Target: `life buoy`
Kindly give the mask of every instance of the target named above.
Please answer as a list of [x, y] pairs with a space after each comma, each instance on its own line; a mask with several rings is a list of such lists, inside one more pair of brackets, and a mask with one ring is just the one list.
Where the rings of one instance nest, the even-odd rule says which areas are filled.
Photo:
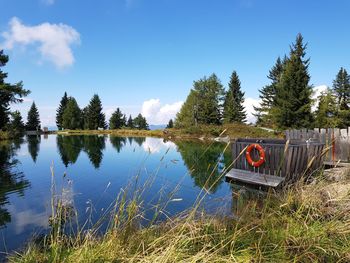
[[[246, 159], [248, 163], [252, 166], [257, 167], [261, 166], [265, 161], [265, 152], [262, 146], [258, 144], [250, 144], [247, 148], [246, 155]], [[258, 150], [259, 154], [259, 160], [255, 161], [253, 160], [251, 156], [251, 151], [254, 149]]]

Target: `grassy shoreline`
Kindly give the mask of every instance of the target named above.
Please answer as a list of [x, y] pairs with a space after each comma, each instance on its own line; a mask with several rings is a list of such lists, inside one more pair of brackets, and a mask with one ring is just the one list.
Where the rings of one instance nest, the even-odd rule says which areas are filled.
[[0, 131], [0, 141], [3, 140], [9, 140], [14, 138], [9, 132], [5, 131]]
[[[98, 235], [92, 230], [73, 237], [61, 233], [48, 236], [45, 242], [40, 244], [30, 243], [24, 251], [9, 257], [10, 262], [350, 262], [350, 208], [349, 204], [350, 182], [350, 169], [343, 169], [335, 176], [334, 172], [322, 173], [310, 185], [299, 182], [284, 191], [276, 193], [270, 191], [264, 199], [247, 199], [240, 208], [236, 218], [205, 214], [198, 206], [194, 206], [191, 210], [171, 218], [160, 224], [152, 224], [146, 227], [140, 227], [138, 220], [143, 216], [137, 198], [126, 201], [125, 196], [119, 196], [116, 201], [115, 210], [111, 215], [111, 227], [102, 235]], [[237, 198], [244, 196], [244, 192], [237, 192]]]
[[242, 137], [261, 138], [281, 138], [283, 134], [276, 132], [271, 132], [258, 127], [255, 127], [243, 124], [225, 124], [220, 126], [216, 125], [199, 125], [198, 127], [194, 127], [179, 129], [174, 128], [162, 130], [145, 130], [129, 129], [107, 130], [71, 130], [57, 131], [54, 133], [63, 135], [106, 134], [110, 134], [118, 136], [145, 136], [162, 138], [171, 139], [200, 139], [205, 140], [217, 138], [221, 135], [223, 137], [228, 136], [230, 139]]

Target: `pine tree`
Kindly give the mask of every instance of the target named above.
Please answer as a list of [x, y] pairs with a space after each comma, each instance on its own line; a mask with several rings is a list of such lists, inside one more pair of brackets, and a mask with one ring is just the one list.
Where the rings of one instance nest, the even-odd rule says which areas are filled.
[[134, 127], [134, 123], [131, 115], [130, 115], [127, 121], [127, 127], [131, 129], [135, 128]]
[[11, 113], [11, 119], [10, 126], [12, 131], [16, 133], [22, 133], [25, 129], [25, 125], [22, 119], [21, 113], [19, 111], [15, 111]]
[[84, 123], [85, 128], [91, 130], [96, 130], [100, 128], [106, 129], [107, 125], [105, 119], [105, 115], [102, 111], [102, 104], [100, 99], [98, 95], [96, 94], [95, 94], [90, 101], [89, 105], [87, 106], [87, 110], [85, 118], [86, 122], [87, 123]]
[[350, 126], [350, 77], [347, 72], [344, 68], [341, 68], [338, 73], [335, 80], [333, 82], [333, 90], [336, 95], [337, 108], [338, 108], [337, 116], [339, 119], [339, 127], [341, 128], [345, 128]]
[[62, 128], [62, 120], [63, 114], [68, 102], [68, 97], [66, 91], [60, 102], [60, 104], [56, 112], [56, 124], [59, 130], [63, 129]]
[[166, 127], [166, 128], [170, 128], [169, 129], [174, 127], [173, 121], [174, 120], [170, 119]]
[[288, 60], [286, 56], [283, 61], [278, 57], [275, 64], [269, 72], [268, 79], [272, 80], [270, 84], [263, 87], [259, 92], [259, 97], [261, 102], [259, 107], [254, 107], [255, 114], [254, 114], [257, 118], [257, 124], [260, 125], [271, 127], [275, 124], [273, 118], [271, 111], [274, 106], [275, 106], [276, 102], [276, 88], [281, 78], [283, 71], [284, 66]]
[[309, 63], [309, 59], [304, 59], [305, 55], [306, 45], [303, 44], [303, 37], [298, 33], [295, 44], [291, 46], [290, 56], [285, 65], [281, 78], [276, 87], [276, 105], [273, 107], [272, 112], [276, 121], [277, 127], [282, 128], [305, 128], [313, 126], [313, 117], [311, 112], [312, 98], [311, 100], [312, 88], [309, 84], [310, 77], [308, 71]]
[[115, 112], [112, 115], [109, 121], [109, 129], [119, 129], [125, 126], [125, 114], [124, 116], [118, 107]]
[[141, 113], [133, 120], [134, 126], [135, 128], [141, 130], [149, 130], [149, 126], [147, 122], [145, 117], [143, 117]]
[[123, 127], [127, 126], [127, 118], [125, 114], [123, 114], [123, 126], [122, 124]]
[[237, 74], [235, 70], [233, 72], [230, 79], [229, 85], [229, 89], [226, 94], [224, 103], [223, 114], [224, 122], [227, 123], [237, 122], [242, 123], [246, 120], [246, 113], [243, 105], [244, 101], [244, 92], [241, 91], [241, 83]]
[[339, 121], [336, 115], [337, 113], [336, 99], [331, 90], [328, 89], [327, 91], [321, 93], [321, 94], [318, 98], [319, 103], [315, 112], [315, 126], [321, 128], [333, 128], [338, 126], [339, 125]]
[[67, 105], [62, 117], [62, 128], [67, 129], [75, 130], [76, 129], [81, 129], [82, 127], [82, 116], [81, 111], [76, 101], [73, 97], [69, 97]]
[[341, 110], [347, 110], [349, 109], [350, 97], [350, 76], [344, 68], [341, 68], [338, 73], [335, 80], [333, 82], [333, 89], [334, 91], [337, 96], [337, 102]]
[[221, 124], [222, 118], [222, 103], [224, 96], [224, 89], [220, 81], [214, 73], [208, 78], [204, 77], [198, 81], [194, 82], [194, 90], [196, 93], [196, 107], [195, 109], [197, 122], [203, 124]]
[[11, 84], [4, 81], [7, 77], [7, 73], [3, 72], [1, 69], [3, 67], [6, 65], [9, 59], [3, 52], [4, 51], [0, 49], [0, 130], [3, 130], [9, 122], [10, 108], [10, 103], [18, 103], [22, 102], [22, 98], [28, 95], [31, 91], [23, 89], [23, 83], [19, 82], [15, 84]]
[[222, 103], [224, 95], [224, 90], [222, 85], [220, 81], [214, 73], [209, 78], [205, 77], [199, 80], [194, 82], [193, 87], [190, 92], [185, 102], [176, 117], [175, 124], [176, 127], [189, 127], [193, 125], [202, 124], [221, 124], [222, 120]]
[[40, 128], [40, 119], [38, 110], [35, 104], [35, 102], [33, 102], [31, 106], [29, 112], [28, 110], [28, 115], [27, 119], [26, 128], [27, 130], [32, 131], [39, 130]]
[[191, 90], [180, 110], [177, 114], [175, 120], [175, 127], [178, 128], [184, 128], [193, 126], [197, 126], [198, 122], [197, 113], [197, 108], [196, 101], [197, 103], [196, 93], [192, 88]]

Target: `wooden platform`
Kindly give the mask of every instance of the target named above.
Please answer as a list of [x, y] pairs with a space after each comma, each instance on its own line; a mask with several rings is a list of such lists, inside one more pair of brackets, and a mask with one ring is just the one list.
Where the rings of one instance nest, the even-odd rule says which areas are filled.
[[326, 161], [323, 163], [325, 167], [333, 168], [336, 167], [349, 167], [350, 169], [350, 163], [340, 162], [339, 162]]
[[249, 184], [258, 185], [269, 187], [277, 187], [280, 183], [284, 181], [284, 179], [285, 178], [276, 176], [257, 173], [251, 172], [253, 171], [248, 171], [236, 169], [232, 169], [226, 174], [226, 178], [236, 181]]

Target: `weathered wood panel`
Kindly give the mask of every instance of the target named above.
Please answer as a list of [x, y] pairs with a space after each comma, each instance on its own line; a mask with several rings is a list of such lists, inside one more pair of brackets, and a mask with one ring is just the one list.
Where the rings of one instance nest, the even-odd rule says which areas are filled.
[[316, 140], [321, 143], [324, 143], [330, 149], [325, 155], [325, 161], [332, 162], [336, 162], [340, 161], [345, 162], [350, 162], [350, 126], [346, 129], [330, 128], [326, 129], [322, 128], [323, 129], [316, 128], [312, 130], [307, 130], [303, 129], [299, 130], [289, 130], [285, 131], [285, 139], [290, 140], [298, 139], [303, 141]]
[[246, 183], [251, 184], [260, 185], [270, 187], [276, 187], [280, 185], [284, 180], [284, 178], [282, 177], [270, 175], [264, 175], [257, 173], [253, 173], [249, 171], [242, 170], [236, 169], [231, 169], [226, 175], [226, 177], [232, 180], [237, 180], [237, 181]]
[[[266, 176], [283, 177], [285, 182], [295, 181], [299, 179], [301, 176], [306, 175], [312, 170], [318, 169], [322, 164], [323, 162], [321, 154], [325, 145], [314, 140], [307, 142], [294, 139], [289, 141], [285, 140], [259, 139], [237, 139], [232, 145], [233, 158], [237, 161], [233, 165], [233, 171], [240, 170], [255, 176]], [[239, 155], [246, 147], [253, 143], [259, 143], [263, 148], [265, 152], [265, 163], [258, 167], [254, 167], [247, 163], [245, 152], [239, 156]], [[253, 160], [258, 160], [259, 156], [258, 151], [252, 151], [251, 156]], [[289, 131], [294, 133], [294, 138], [298, 136], [297, 132]]]

